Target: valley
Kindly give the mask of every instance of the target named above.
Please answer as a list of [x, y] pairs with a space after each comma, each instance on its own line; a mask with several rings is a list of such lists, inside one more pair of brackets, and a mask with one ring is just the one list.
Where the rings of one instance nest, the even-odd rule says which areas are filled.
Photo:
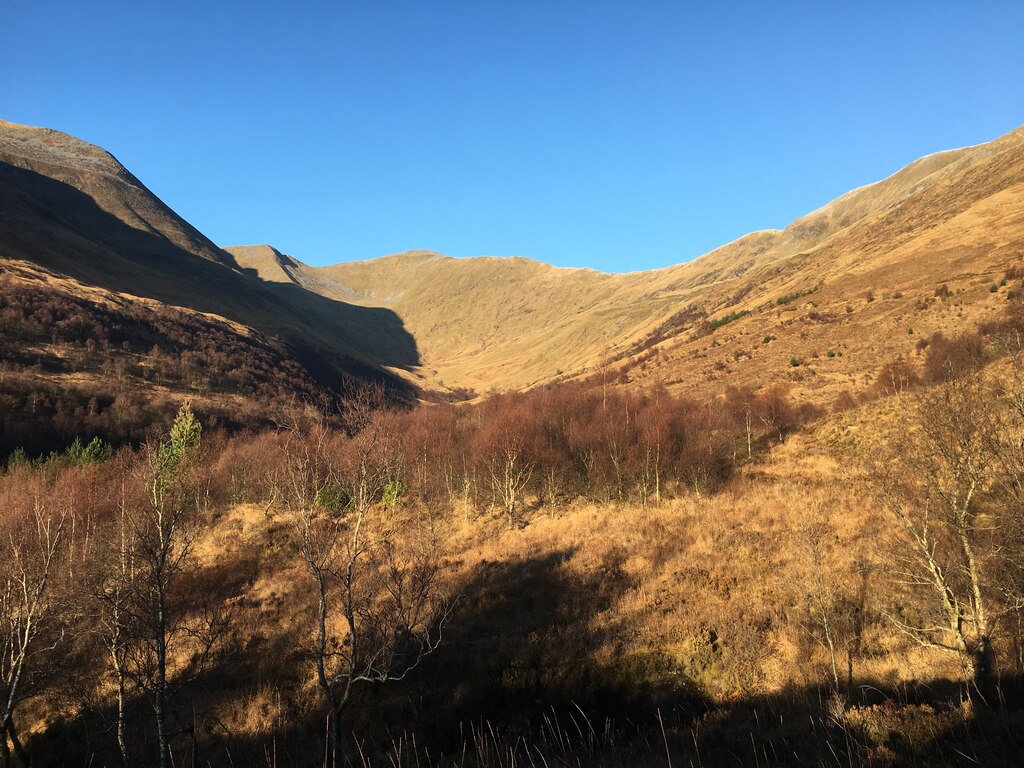
[[556, 267], [521, 257], [449, 257], [426, 249], [317, 267], [268, 245], [218, 246], [176, 214], [107, 151], [60, 132], [0, 122], [0, 739], [2, 765], [415, 766], [434, 767], [752, 765], [1018, 765], [1024, 728], [1024, 523], [1021, 516], [1024, 469], [1024, 128], [979, 145], [925, 156], [880, 182], [851, 191], [780, 230], [755, 232], [693, 260], [657, 271], [613, 273]]

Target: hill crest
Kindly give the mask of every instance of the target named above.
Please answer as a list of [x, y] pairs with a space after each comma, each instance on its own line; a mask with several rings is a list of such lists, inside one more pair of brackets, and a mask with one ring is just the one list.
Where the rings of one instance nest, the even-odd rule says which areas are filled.
[[[880, 181], [851, 190], [781, 229], [752, 232], [689, 262], [646, 272], [614, 273], [562, 268], [519, 257], [451, 258], [432, 251], [411, 251], [370, 260], [315, 267], [291, 259], [288, 277], [311, 291], [360, 304], [393, 308], [416, 339], [427, 366], [441, 383], [482, 391], [535, 386], [561, 378], [592, 375], [615, 361], [628, 367], [631, 356], [679, 346], [676, 356], [711, 355], [703, 346], [704, 323], [732, 314], [764, 314], [768, 305], [793, 310], [790, 297], [817, 293], [813, 303], [830, 296], [838, 314], [872, 287], [930, 294], [938, 282], [962, 281], [964, 272], [995, 274], [1017, 254], [1011, 245], [1024, 231], [1016, 213], [1024, 192], [1024, 128], [1019, 128], [990, 143], [935, 153], [917, 160]], [[672, 382], [674, 387], [698, 388], [721, 377], [697, 364], [648, 363], [660, 373], [641, 377], [645, 383]], [[932, 257], [931, 233], [944, 228], [956, 231], [941, 250], [973, 249], [975, 254], [965, 262]], [[801, 331], [805, 337], [818, 337], [825, 348], [844, 343], [848, 329], [834, 335], [822, 327]], [[763, 337], [779, 336], [788, 315], [757, 322]], [[972, 212], [988, 220], [991, 206], [1000, 212], [995, 228], [969, 221]], [[793, 372], [774, 363], [768, 371], [777, 380], [792, 382]], [[763, 386], [773, 380], [757, 370], [750, 382]], [[742, 317], [733, 328], [743, 328], [756, 322]], [[733, 350], [742, 359], [759, 350]], [[260, 263], [239, 261], [263, 274]], [[870, 274], [880, 281], [867, 287]], [[988, 240], [993, 249], [979, 249]]]
[[[989, 143], [928, 155], [880, 181], [852, 190], [781, 229], [752, 232], [691, 261], [653, 271], [621, 273], [558, 267], [523, 257], [451, 257], [426, 249], [315, 268], [268, 245], [219, 248], [158, 200], [107, 151], [59, 132], [0, 122], [0, 257], [22, 261], [91, 286], [218, 315], [269, 336], [278, 336], [343, 366], [348, 359], [403, 378], [427, 397], [449, 397], [455, 392], [529, 388], [561, 380], [611, 375], [629, 385], [667, 384], [671, 389], [709, 391], [725, 382], [764, 387], [781, 381], [820, 402], [841, 387], [853, 387], [889, 354], [914, 352], [897, 330], [911, 325], [955, 331], [958, 321], [993, 312], [1000, 293], [987, 291], [1024, 253], [1024, 127]], [[952, 317], [939, 318], [903, 302], [874, 304], [864, 298], [876, 290], [915, 300], [920, 307], [944, 283], [971, 299]], [[800, 362], [837, 348], [861, 349], [864, 358], [842, 370]]]

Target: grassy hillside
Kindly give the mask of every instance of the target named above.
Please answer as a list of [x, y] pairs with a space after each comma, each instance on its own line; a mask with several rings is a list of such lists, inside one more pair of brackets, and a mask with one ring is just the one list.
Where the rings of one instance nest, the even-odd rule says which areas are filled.
[[[41, 445], [69, 431], [58, 411], [88, 406], [106, 411], [120, 389], [131, 390], [135, 399], [145, 404], [185, 396], [203, 399], [212, 410], [236, 409], [240, 402], [313, 395], [314, 391], [338, 392], [347, 379], [385, 381], [399, 397], [411, 398], [411, 387], [392, 371], [414, 371], [420, 362], [415, 342], [388, 309], [359, 307], [319, 296], [294, 285], [271, 285], [238, 268], [233, 258], [176, 215], [106, 151], [59, 132], [0, 122], [0, 279], [5, 287], [0, 303], [5, 312], [4, 343], [20, 352], [5, 357], [2, 387], [12, 408], [20, 408], [32, 388], [48, 392], [36, 408], [55, 420], [29, 441]], [[214, 326], [235, 341], [220, 341], [225, 353], [206, 360], [207, 374], [224, 383], [234, 377], [259, 379], [254, 384], [208, 387], [204, 375], [150, 376], [145, 372], [153, 367], [151, 350], [177, 353], [184, 337], [204, 338]], [[94, 319], [92, 330], [58, 334], [45, 331], [46, 324], [67, 319], [23, 304], [25, 291], [48, 294], [45, 302]], [[139, 317], [148, 313], [175, 317], [176, 340], [154, 325], [126, 340], [118, 327], [139, 325]], [[273, 353], [254, 369], [242, 349], [274, 349]], [[97, 380], [96, 373], [117, 357], [116, 388], [109, 377]], [[83, 347], [88, 338], [103, 347], [101, 356]], [[42, 323], [43, 331], [21, 336], [23, 329]], [[7, 450], [24, 430], [3, 438]]]
[[[706, 391], [708, 381], [765, 384], [790, 381], [801, 396], [827, 403], [844, 389], [856, 388], [883, 358], [912, 350], [913, 344], [899, 341], [917, 324], [926, 332], [948, 330], [998, 312], [998, 297], [985, 292], [1024, 256], [1024, 128], [990, 143], [931, 155], [880, 182], [850, 192], [782, 230], [753, 233], [689, 263], [653, 272], [618, 275], [578, 269], [559, 269], [525, 259], [454, 259], [419, 250], [368, 261], [316, 268], [257, 249], [233, 250], [238, 261], [271, 281], [289, 281], [338, 300], [393, 309], [416, 340], [425, 365], [437, 385], [482, 391], [521, 388], [597, 372], [613, 360], [634, 369], [641, 355], [648, 364], [630, 377], [644, 384], [665, 382], [677, 390]], [[956, 312], [940, 311], [931, 301], [942, 284], [955, 293]], [[740, 313], [743, 317], [709, 337], [706, 324]], [[845, 351], [841, 366], [817, 362], [829, 349]], [[761, 342], [770, 335], [779, 341], [769, 348]]]
[[[1022, 422], [1012, 412], [1013, 361], [993, 346], [987, 369], [799, 425], [792, 422], [783, 438], [767, 413], [785, 411], [783, 402], [757, 403], [753, 449], [744, 437], [743, 401], [707, 410], [682, 402], [573, 390], [491, 399], [480, 404], [368, 416], [352, 435], [325, 429], [306, 414], [282, 429], [234, 438], [205, 432], [193, 458], [173, 479], [187, 524], [172, 535], [181, 565], [169, 582], [174, 625], [167, 707], [175, 727], [168, 742], [177, 764], [310, 766], [325, 760], [326, 705], [314, 665], [319, 605], [308, 556], [337, 525], [343, 536], [331, 551], [327, 609], [330, 643], [346, 637], [344, 589], [368, 590], [353, 620], [370, 648], [391, 636], [390, 601], [423, 590], [439, 602], [423, 609], [440, 643], [407, 673], [388, 683], [360, 682], [341, 717], [345, 758], [355, 765], [439, 766], [584, 765], [904, 765], [1015, 764], [1020, 758], [1022, 638], [1013, 621], [1001, 621], [995, 633], [1000, 703], [971, 688], [962, 657], [919, 642], [898, 624], [934, 616], [928, 583], [906, 579], [912, 545], [880, 490], [875, 461], [909, 429], [921, 429], [915, 410], [930, 397], [983, 381], [1006, 446], [1016, 445]], [[53, 639], [32, 658], [41, 681], [17, 712], [23, 745], [40, 765], [60, 765], [73, 755], [108, 764], [118, 760], [114, 729], [115, 677], [103, 645], [119, 588], [130, 591], [133, 616], [147, 615], [146, 537], [153, 455], [127, 450], [92, 463], [72, 453], [30, 466], [14, 464], [0, 480], [6, 527], [35, 504], [43, 519], [89, 521], [65, 545], [43, 617]], [[650, 407], [683, 439], [665, 443], [660, 497], [642, 491], [643, 465], [618, 466], [615, 446]], [[156, 754], [146, 644], [127, 654], [125, 743], [136, 760]], [[519, 424], [555, 439], [553, 444], [525, 441], [522, 455], [533, 467], [512, 525], [503, 504], [500, 472]], [[1000, 596], [998, 585], [1016, 585], [996, 561], [1022, 546], [1017, 528], [999, 527], [997, 546], [979, 529], [986, 567], [985, 597], [1019, 618], [1013, 595]], [[990, 471], [978, 503], [988, 530], [1008, 519], [1000, 478], [1024, 468], [1017, 458]], [[549, 491], [560, 449], [579, 457], [561, 494]], [[694, 484], [694, 469], [708, 460], [708, 444], [719, 452], [713, 466], [728, 467], [711, 485]], [[144, 641], [150, 630], [132, 618], [123, 622], [125, 648]], [[403, 638], [423, 629], [415, 613], [401, 616]], [[125, 557], [139, 566], [138, 577], [117, 569]], [[408, 645], [387, 662], [405, 670]], [[644, 457], [643, 438], [627, 454]]]
[[940, 330], [947, 334], [998, 314], [1024, 254], [1024, 129], [992, 142], [924, 157], [881, 182], [854, 190], [781, 230], [753, 233], [693, 261], [651, 273], [607, 274], [581, 269], [560, 269], [523, 258], [452, 259], [425, 250], [316, 269], [264, 245], [220, 249], [172, 212], [107, 152], [63, 134], [3, 122], [0, 126], [0, 257], [42, 280], [70, 279], [80, 291], [132, 296], [224, 318], [268, 338], [279, 338], [315, 379], [329, 384], [346, 373], [387, 378], [427, 398], [450, 399], [594, 376], [612, 384], [667, 385], [673, 392], [707, 393], [728, 384], [766, 387], [785, 382], [799, 398], [827, 406], [845, 392], [858, 393], [885, 360], [914, 353], [918, 339]]
[[291, 286], [271, 286], [241, 271], [232, 256], [219, 248], [169, 209], [107, 152], [60, 132], [0, 122], [0, 232], [4, 259], [24, 261], [52, 274], [67, 277], [85, 285], [217, 315], [313, 349], [326, 362], [344, 370], [345, 360], [373, 366], [414, 367], [417, 361], [415, 345], [391, 311], [368, 309], [326, 299]]

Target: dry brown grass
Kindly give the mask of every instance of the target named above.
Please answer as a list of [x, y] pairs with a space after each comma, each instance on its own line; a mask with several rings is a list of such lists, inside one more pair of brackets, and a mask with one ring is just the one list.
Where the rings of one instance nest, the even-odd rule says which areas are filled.
[[[642, 674], [666, 677], [662, 682], [696, 688], [720, 702], [824, 683], [829, 660], [807, 619], [811, 588], [808, 562], [801, 549], [802, 532], [810, 522], [821, 525], [830, 544], [823, 564], [828, 582], [850, 600], [861, 586], [860, 573], [866, 569], [868, 613], [892, 599], [884, 564], [893, 533], [881, 511], [862, 486], [858, 472], [824, 450], [817, 435], [800, 435], [775, 448], [764, 462], [743, 470], [724, 491], [713, 496], [692, 495], [655, 506], [577, 504], [555, 510], [534, 509], [523, 529], [510, 529], [500, 511], [456, 514], [436, 522], [439, 541], [449, 565], [447, 578], [453, 591], [487, 572], [502, 573], [504, 568], [554, 557], [558, 583], [569, 585], [609, 584], [608, 598], [585, 616], [583, 625], [565, 628], [588, 641], [580, 646], [593, 666], [617, 675], [646, 659], [657, 658], [656, 665]], [[309, 608], [301, 572], [287, 544], [287, 522], [277, 513], [252, 504], [227, 508], [204, 534], [196, 552], [208, 563], [240, 557], [259, 557], [259, 573], [239, 605], [252, 615], [239, 626], [259, 625], [264, 635], [295, 633]], [[942, 656], [910, 647], [876, 616], [866, 624], [862, 640], [865, 651], [854, 658], [854, 681], [893, 687], [914, 680], [956, 677], [956, 668]], [[407, 509], [406, 530], [423, 523], [420, 512]], [[491, 627], [496, 634], [513, 629], [517, 617], [507, 616], [508, 626]], [[504, 587], [499, 576], [487, 588], [499, 596]]]
[[[957, 689], [960, 671], [951, 657], [913, 646], [881, 615], [908, 597], [890, 575], [891, 552], [900, 545], [893, 527], [870, 493], [854, 457], [869, 452], [906, 406], [902, 398], [885, 398], [830, 417], [792, 436], [745, 464], [717, 494], [685, 494], [657, 505], [573, 503], [555, 508], [528, 505], [522, 527], [512, 528], [501, 510], [401, 506], [394, 521], [405, 539], [433, 536], [444, 556], [447, 588], [462, 595], [447, 642], [406, 685], [363, 689], [346, 723], [372, 749], [395, 749], [395, 740], [429, 737], [447, 744], [471, 721], [487, 735], [490, 765], [506, 765], [514, 734], [545, 734], [538, 748], [559, 750], [568, 762], [589, 753], [592, 765], [625, 765], [642, 750], [644, 764], [659, 764], [661, 746], [655, 712], [664, 712], [670, 750], [693, 759], [735, 739], [753, 740], [755, 753], [768, 761], [796, 738], [789, 719], [812, 717], [802, 745], [853, 750], [865, 763], [895, 755], [895, 759], [974, 727], [972, 716], [944, 704], [920, 705], [912, 698], [920, 683]], [[197, 569], [231, 581], [232, 628], [210, 672], [189, 688], [188, 699], [201, 714], [205, 738], [235, 750], [298, 743], [324, 730], [312, 668], [297, 652], [309, 641], [314, 602], [286, 511], [249, 491], [246, 504], [215, 500], [201, 518], [194, 552]], [[831, 662], [814, 611], [816, 566], [827, 584], [842, 690], [850, 696], [847, 719], [837, 726], [826, 702]], [[544, 719], [577, 705], [595, 722], [594, 743], [582, 725], [579, 737], [545, 732]], [[80, 704], [65, 700], [25, 710], [25, 715], [44, 720], [86, 718]], [[92, 700], [109, 700], [109, 684], [101, 683]], [[814, 542], [821, 560], [809, 554]]]
[[[395, 310], [416, 340], [425, 364], [414, 374], [424, 388], [519, 389], [561, 378], [592, 374], [610, 366], [612, 380], [620, 373], [632, 384], [668, 383], [677, 392], [712, 391], [730, 383], [765, 386], [788, 381], [798, 399], [829, 405], [844, 388], [858, 393], [884, 362], [898, 354], [912, 354], [917, 338], [940, 330], [951, 335], [997, 313], [1008, 289], [988, 291], [1023, 255], [1024, 131], [1019, 129], [989, 144], [928, 156], [877, 184], [854, 190], [781, 230], [753, 233], [689, 263], [656, 271], [615, 275], [557, 268], [524, 259], [453, 259], [431, 252], [415, 251], [368, 261], [315, 268], [256, 249], [234, 249], [239, 261], [275, 281], [286, 278], [335, 299]], [[698, 332], [701, 313], [714, 320], [739, 311], [750, 313], [707, 335]], [[659, 354], [634, 367], [653, 339]], [[934, 289], [945, 282], [953, 294], [938, 301]], [[671, 321], [688, 307], [694, 315], [677, 327]], [[829, 348], [843, 355], [826, 358]], [[779, 300], [805, 294], [783, 305]]]

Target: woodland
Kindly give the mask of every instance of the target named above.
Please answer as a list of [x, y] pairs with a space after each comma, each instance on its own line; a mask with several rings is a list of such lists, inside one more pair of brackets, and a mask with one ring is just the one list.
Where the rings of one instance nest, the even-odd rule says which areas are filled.
[[[937, 333], [880, 367], [872, 387], [842, 394], [830, 409], [793, 401], [782, 386], [759, 391], [733, 386], [703, 400], [626, 387], [604, 376], [454, 404], [408, 406], [380, 385], [353, 382], [338, 395], [317, 390], [270, 393], [255, 418], [230, 421], [186, 402], [123, 408], [119, 396], [76, 403], [8, 403], [6, 415], [37, 413], [41, 430], [8, 448], [0, 490], [0, 761], [4, 765], [344, 766], [908, 765], [1019, 764], [1024, 730], [1024, 368], [1022, 304], [1010, 299], [1004, 318], [953, 338]], [[274, 347], [257, 340], [242, 348], [185, 336], [175, 349], [146, 347], [148, 324], [163, 324], [161, 338], [174, 337], [173, 316], [141, 316], [131, 325], [94, 324], [88, 306], [57, 304], [29, 291], [5, 298], [0, 322], [24, 336], [45, 334], [102, 368], [104, 349], [136, 350], [149, 378], [205, 375], [206, 386], [244, 386], [247, 369], [225, 361], [273, 366]]]

